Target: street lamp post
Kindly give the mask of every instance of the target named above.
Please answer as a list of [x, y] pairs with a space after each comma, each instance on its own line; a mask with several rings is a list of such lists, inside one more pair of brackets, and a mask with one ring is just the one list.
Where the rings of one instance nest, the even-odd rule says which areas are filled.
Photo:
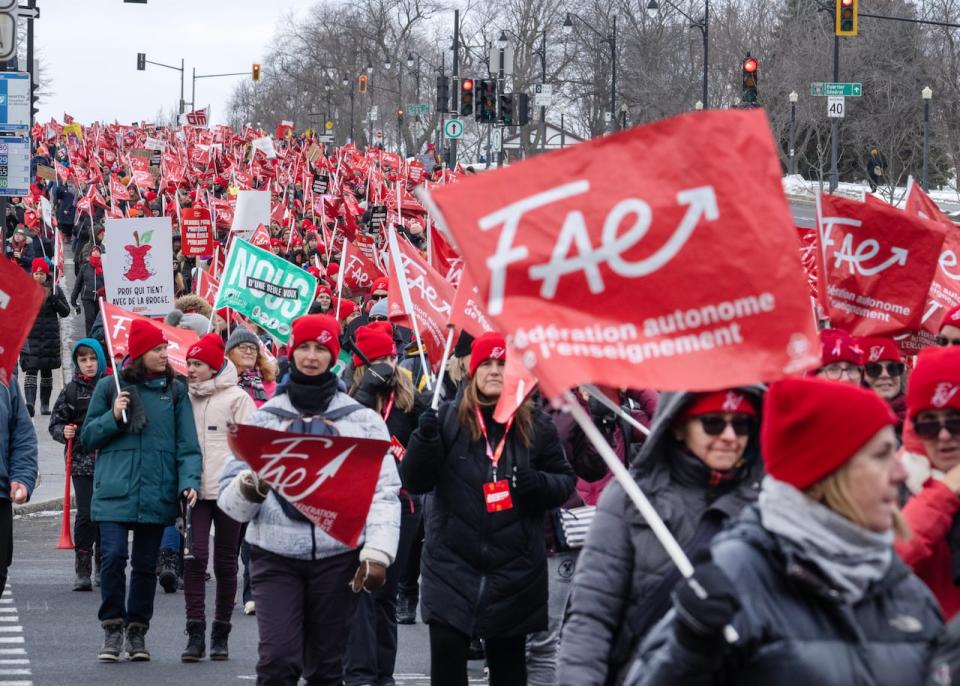
[[[497, 42], [499, 59], [498, 72], [498, 86], [497, 91], [500, 95], [505, 92], [505, 52], [508, 44], [508, 40], [505, 32], [502, 30]], [[501, 143], [497, 158], [497, 168], [502, 167], [504, 158], [503, 145], [503, 136], [501, 135], [500, 139]], [[488, 136], [490, 133], [490, 126], [488, 129]]]
[[921, 94], [924, 106], [923, 136], [922, 171], [922, 186], [924, 191], [929, 191], [928, 178], [929, 135], [929, 108], [933, 93], [929, 87], [923, 87]]
[[612, 32], [606, 36], [601, 33], [577, 14], [568, 11], [562, 29], [567, 36], [573, 31], [573, 17], [600, 38], [601, 42], [605, 42], [610, 46], [611, 60], [611, 80], [610, 113], [614, 129], [619, 127], [616, 105], [617, 81], [616, 41], [617, 29], [617, 14], [613, 15]]
[[[710, 0], [704, 0], [704, 14], [702, 20], [695, 20], [689, 15], [669, 0], [664, 0], [664, 2], [691, 22], [691, 26], [701, 30], [703, 46], [702, 101], [705, 107], [709, 108], [708, 91], [709, 42], [709, 22]], [[655, 14], [659, 9], [659, 5], [658, 0], [649, 0], [647, 6], [648, 14]]]
[[796, 104], [798, 100], [798, 96], [797, 92], [793, 91], [789, 94], [789, 100], [791, 104], [790, 130], [789, 153], [789, 163], [788, 168], [790, 174], [796, 174], [796, 156], [795, 152], [796, 132]]

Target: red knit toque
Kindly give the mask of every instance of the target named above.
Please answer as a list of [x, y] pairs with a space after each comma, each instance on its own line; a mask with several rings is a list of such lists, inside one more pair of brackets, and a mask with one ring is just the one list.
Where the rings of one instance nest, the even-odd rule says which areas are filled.
[[322, 292], [327, 294], [332, 300], [333, 294], [331, 290], [327, 285], [320, 283], [317, 287], [315, 297]]
[[131, 325], [128, 341], [128, 355], [130, 359], [135, 359], [140, 357], [157, 346], [168, 342], [167, 341], [161, 329], [148, 321], [140, 319], [135, 319]]
[[960, 327], [960, 305], [958, 305], [944, 313], [940, 324], [939, 331], [941, 331], [946, 326]]
[[844, 464], [885, 426], [896, 424], [897, 420], [886, 402], [873, 391], [848, 384], [814, 378], [788, 378], [771, 385], [764, 399], [761, 432], [761, 449], [768, 474], [801, 490], [808, 488]]
[[357, 305], [352, 301], [345, 299], [341, 299], [339, 307], [339, 320], [343, 321], [357, 310]]
[[895, 341], [890, 338], [860, 338], [856, 340], [858, 346], [863, 352], [863, 363], [885, 361], [902, 362], [901, 353]]
[[338, 322], [331, 316], [323, 314], [304, 315], [295, 320], [292, 327], [291, 349], [295, 349], [305, 342], [314, 341], [330, 350], [334, 363], [340, 354], [339, 336], [341, 331]]
[[46, 274], [50, 274], [50, 267], [46, 259], [42, 257], [34, 258], [31, 264], [31, 273], [41, 272]]
[[370, 288], [370, 294], [374, 293], [378, 291], [388, 292], [389, 281], [387, 277], [382, 277], [373, 281]]
[[736, 413], [756, 416], [755, 399], [742, 391], [734, 389], [725, 390], [698, 394], [692, 399], [689, 405], [682, 413], [682, 418], [688, 418], [715, 413]]
[[[379, 358], [397, 354], [396, 346], [392, 336], [385, 333], [378, 327], [364, 326], [356, 329], [356, 345], [366, 358], [371, 362]], [[363, 365], [363, 360], [355, 354], [353, 358], [354, 368]]]
[[840, 362], [846, 362], [858, 365], [863, 365], [863, 352], [856, 342], [847, 332], [837, 329], [825, 329], [820, 331], [821, 352], [822, 366]]
[[485, 361], [491, 359], [506, 361], [506, 344], [504, 336], [496, 332], [486, 332], [473, 341], [471, 348], [470, 367], [470, 377], [474, 376], [477, 368]]
[[919, 354], [916, 365], [909, 379], [907, 394], [908, 416], [913, 418], [923, 411], [948, 408], [960, 410], [960, 347], [951, 346], [943, 348], [926, 348]]
[[224, 360], [225, 350], [224, 342], [218, 334], [212, 333], [208, 333], [202, 337], [191, 346], [186, 355], [186, 360], [196, 359], [208, 365], [216, 373], [222, 368]]

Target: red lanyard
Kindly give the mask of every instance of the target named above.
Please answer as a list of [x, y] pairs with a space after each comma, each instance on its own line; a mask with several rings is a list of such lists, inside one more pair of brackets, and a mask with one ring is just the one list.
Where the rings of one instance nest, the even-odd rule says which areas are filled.
[[490, 445], [487, 432], [480, 408], [476, 408], [477, 419], [484, 438], [484, 442], [487, 456], [493, 464], [493, 480], [496, 480], [497, 466], [505, 448], [506, 443], [508, 436], [514, 417], [511, 417], [506, 424], [503, 436], [496, 449], [492, 449]]
[[385, 421], [389, 416], [393, 406], [394, 402], [394, 393], [392, 392], [386, 405], [383, 412], [382, 417]]

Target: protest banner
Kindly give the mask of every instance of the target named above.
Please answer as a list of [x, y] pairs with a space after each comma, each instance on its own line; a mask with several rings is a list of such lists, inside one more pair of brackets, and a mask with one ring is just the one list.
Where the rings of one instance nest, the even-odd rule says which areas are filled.
[[44, 165], [37, 165], [37, 169], [36, 173], [38, 177], [51, 182], [56, 182], [56, 172], [54, 168]]
[[194, 283], [196, 293], [212, 306], [213, 306], [216, 300], [216, 296], [220, 283], [218, 279], [211, 275], [209, 271], [199, 269], [197, 273]]
[[12, 259], [0, 259], [0, 383], [8, 384], [12, 374], [17, 368], [18, 356], [33, 325], [40, 308], [46, 297], [46, 291]]
[[344, 266], [343, 267], [344, 271], [345, 285], [352, 290], [360, 290], [369, 289], [375, 279], [382, 278], [382, 274], [375, 264], [358, 250], [350, 250]]
[[215, 239], [210, 210], [202, 207], [190, 207], [181, 209], [180, 219], [181, 225], [182, 253], [187, 257], [195, 257], [212, 254], [214, 250]]
[[944, 239], [944, 229], [937, 223], [906, 212], [879, 200], [863, 202], [820, 193], [817, 200], [818, 279], [819, 299], [832, 324], [856, 336], [889, 336], [913, 332], [919, 329]]
[[937, 222], [944, 227], [944, 241], [922, 319], [922, 330], [933, 335], [939, 333], [940, 324], [945, 312], [960, 304], [960, 239], [960, 226], [951, 221], [913, 179], [911, 176], [908, 180], [904, 208], [907, 213]]
[[[782, 190], [780, 165], [764, 112], [757, 111], [714, 111], [683, 115], [588, 142], [421, 193], [422, 200], [454, 240], [482, 296], [487, 313], [521, 355], [547, 395], [554, 397], [584, 381], [621, 387], [626, 377], [633, 386], [673, 390], [709, 390], [781, 378], [819, 364], [817, 338], [798, 253], [792, 217]], [[751, 179], [750, 201], [745, 203], [741, 179]]]
[[449, 325], [462, 329], [475, 338], [487, 332], [496, 330], [483, 308], [483, 304], [479, 290], [467, 271], [464, 271], [456, 291], [452, 304]]
[[293, 320], [309, 311], [317, 285], [316, 278], [304, 270], [283, 258], [238, 239], [234, 241], [228, 254], [214, 308], [228, 307], [244, 315], [282, 342], [289, 340]]
[[151, 217], [126, 219], [106, 219], [105, 226], [103, 268], [107, 300], [113, 304], [139, 315], [166, 315], [173, 307], [175, 289], [171, 265], [173, 261], [172, 244], [172, 226], [170, 217]]
[[197, 333], [191, 329], [180, 328], [171, 326], [164, 323], [135, 314], [104, 301], [103, 305], [104, 335], [109, 337], [110, 346], [116, 359], [121, 359], [127, 355], [129, 332], [133, 321], [137, 319], [148, 321], [153, 325], [161, 329], [168, 342], [167, 352], [169, 363], [176, 373], [187, 376], [187, 367], [186, 356], [189, 349], [198, 338]]
[[273, 489], [274, 497], [279, 496], [292, 505], [326, 534], [345, 545], [355, 547], [363, 531], [376, 488], [383, 460], [390, 446], [388, 441], [341, 436], [315, 436], [279, 431], [248, 425], [229, 425], [228, 445], [235, 456], [245, 462]]
[[230, 231], [254, 231], [259, 224], [270, 225], [270, 192], [265, 191], [242, 190], [238, 192]]
[[263, 224], [259, 224], [256, 229], [248, 240], [252, 245], [266, 250], [270, 250], [271, 238], [270, 233]]

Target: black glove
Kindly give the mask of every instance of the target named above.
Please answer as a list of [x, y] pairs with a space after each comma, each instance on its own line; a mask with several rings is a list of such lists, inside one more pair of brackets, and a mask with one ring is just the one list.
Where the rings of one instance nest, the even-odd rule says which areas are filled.
[[612, 423], [616, 418], [616, 414], [602, 402], [591, 396], [588, 400], [588, 409], [594, 422], [597, 424]]
[[76, 314], [78, 315], [81, 313], [81, 309], [79, 305], [74, 305], [74, 309]]
[[419, 431], [422, 438], [427, 439], [431, 439], [436, 438], [439, 434], [439, 423], [437, 411], [431, 408], [427, 408], [420, 413], [419, 422]]
[[511, 488], [512, 496], [516, 498], [519, 505], [523, 503], [539, 496], [544, 482], [544, 476], [538, 471], [529, 467], [520, 467], [514, 465], [511, 481]]
[[673, 601], [676, 612], [674, 627], [676, 638], [681, 645], [692, 651], [705, 654], [719, 652], [726, 644], [723, 633], [724, 628], [731, 623], [741, 605], [737, 596], [737, 591], [730, 579], [719, 566], [711, 561], [697, 566], [693, 576], [680, 582], [673, 593]]
[[363, 376], [354, 397], [357, 402], [371, 408], [376, 407], [376, 401], [379, 395], [389, 390], [394, 384], [394, 369], [387, 363], [378, 363], [368, 367]]

